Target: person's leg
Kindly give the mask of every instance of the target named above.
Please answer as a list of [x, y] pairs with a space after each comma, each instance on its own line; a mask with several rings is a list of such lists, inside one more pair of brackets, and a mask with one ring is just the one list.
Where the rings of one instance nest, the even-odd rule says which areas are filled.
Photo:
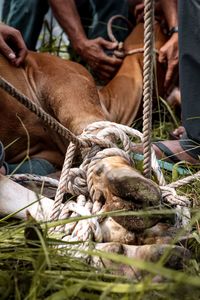
[[24, 162], [22, 165], [16, 164], [9, 164], [5, 163], [6, 170], [6, 174], [25, 174], [25, 173], [38, 175], [45, 176], [52, 173], [56, 172], [56, 169], [51, 163], [44, 159], [34, 158]]
[[88, 35], [88, 31], [92, 23], [93, 15], [93, 13], [91, 5], [90, 0], [75, 0], [77, 9], [83, 26], [85, 31], [86, 35]]
[[200, 53], [199, 49], [200, 45], [200, 0], [189, 0], [191, 1], [179, 0], [179, 55], [180, 81], [182, 112], [182, 119], [185, 132], [181, 137], [181, 139], [176, 141], [166, 141], [155, 143], [154, 147], [157, 157], [162, 158], [170, 159], [175, 162], [183, 160], [193, 164], [200, 164]]
[[[91, 27], [88, 33], [88, 37], [92, 39], [95, 38], [100, 37], [100, 36], [106, 39], [108, 39], [107, 30], [107, 24], [110, 18], [115, 15], [122, 15], [128, 18], [128, 1], [126, 0], [90, 0], [91, 5], [93, 9], [93, 22]], [[115, 35], [116, 37], [119, 41], [123, 41], [128, 34], [128, 31], [125, 23], [120, 20], [115, 22], [116, 26], [114, 30]]]
[[1, 141], [0, 142], [0, 174], [7, 175], [14, 174], [14, 173], [18, 174], [22, 174], [26, 173], [40, 175], [45, 176], [49, 174], [53, 173], [57, 170], [56, 169], [50, 162], [44, 159], [37, 158], [33, 158], [29, 160], [25, 161], [21, 164], [20, 163], [16, 164], [8, 164], [5, 160], [5, 154], [4, 147]]
[[7, 3], [3, 11], [2, 20], [9, 25], [13, 27], [18, 29], [22, 34], [27, 46], [31, 50], [35, 50], [35, 48], [39, 34], [41, 30], [44, 16], [48, 10], [48, 0], [11, 0], [9, 9]]
[[7, 17], [9, 13], [10, 10], [11, 0], [7, 0], [3, 2], [2, 11], [1, 19], [5, 22], [7, 21]]
[[182, 147], [186, 150], [192, 147], [192, 150], [187, 151], [189, 154], [196, 158], [200, 155], [200, 50], [199, 52], [200, 44], [200, 0], [189, 0], [191, 1], [179, 0], [179, 48], [180, 54], [179, 58], [180, 66], [180, 82], [182, 105], [182, 113], [183, 125], [186, 130], [187, 136], [180, 141]]
[[[80, 17], [82, 25], [86, 34], [86, 36], [88, 36], [88, 32], [90, 29], [92, 23], [93, 15], [92, 8], [90, 4], [90, 0], [75, 0], [76, 5], [78, 13]], [[72, 61], [75, 61], [81, 64], [87, 68], [88, 66], [86, 62], [78, 55], [71, 45], [70, 43], [68, 47], [68, 52]]]

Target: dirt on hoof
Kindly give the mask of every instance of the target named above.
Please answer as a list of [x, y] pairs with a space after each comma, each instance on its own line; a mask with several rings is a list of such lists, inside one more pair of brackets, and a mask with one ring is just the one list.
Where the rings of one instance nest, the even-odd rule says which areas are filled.
[[164, 223], [157, 223], [157, 224], [150, 228], [145, 229], [142, 233], [138, 234], [137, 239], [138, 244], [162, 244], [170, 244], [177, 235], [177, 228], [175, 227], [170, 224]]
[[[102, 159], [96, 166], [93, 173], [93, 184], [95, 189], [96, 201], [104, 201], [104, 211], [124, 210], [131, 211], [144, 210], [149, 211], [150, 208], [160, 206], [161, 194], [159, 186], [151, 180], [147, 179], [132, 167], [121, 157], [107, 157], [109, 158]], [[134, 216], [114, 217], [115, 221], [130, 231], [140, 231], [152, 226], [158, 222], [159, 218], [158, 216], [153, 216], [147, 215], [143, 217]]]
[[[116, 243], [100, 243], [95, 245], [95, 249], [106, 252], [111, 253], [121, 254], [130, 258], [143, 261], [153, 262], [155, 263], [159, 261], [163, 255], [165, 255], [164, 266], [174, 269], [182, 269], [190, 258], [190, 252], [186, 249], [184, 247], [167, 245], [145, 245], [141, 246], [127, 245]], [[112, 273], [120, 275], [124, 275], [131, 278], [139, 278], [143, 275], [149, 273], [134, 266], [134, 261], [131, 266], [124, 264], [115, 262], [114, 260], [102, 258], [101, 259], [93, 257], [92, 260], [92, 264], [99, 267], [109, 269]]]
[[153, 244], [151, 245], [135, 246], [135, 248], [131, 248], [134, 246], [127, 245], [123, 245], [124, 251], [124, 253], [126, 256], [153, 262], [158, 262], [160, 258], [164, 255], [165, 255], [164, 265], [170, 268], [177, 269], [182, 269], [187, 261], [188, 261], [191, 255], [190, 256], [190, 251], [185, 248], [180, 246], [163, 244], [164, 245], [158, 244]]
[[105, 218], [100, 224], [103, 238], [103, 242], [117, 242], [123, 244], [135, 244], [136, 242], [135, 237], [135, 233], [127, 230], [114, 220], [113, 218], [109, 217], [107, 218]]

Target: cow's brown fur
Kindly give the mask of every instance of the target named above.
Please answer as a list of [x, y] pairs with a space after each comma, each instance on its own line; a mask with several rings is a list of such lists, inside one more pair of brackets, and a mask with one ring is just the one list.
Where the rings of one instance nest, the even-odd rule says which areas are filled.
[[[30, 52], [27, 57], [23, 68], [16, 68], [11, 65], [1, 56], [0, 61], [1, 66], [0, 74], [13, 85], [36, 103], [42, 106], [46, 111], [57, 119], [70, 130], [76, 134], [80, 134], [86, 125], [92, 122], [105, 119], [104, 118], [96, 88], [92, 78], [86, 70], [80, 65], [67, 61], [62, 60], [54, 56], [48, 54], [34, 53]], [[67, 143], [63, 139], [48, 128], [43, 125], [42, 121], [2, 90], [0, 90], [0, 106], [1, 116], [0, 137], [4, 145], [8, 145], [17, 139], [18, 140], [6, 150], [6, 160], [11, 163], [17, 163], [25, 157], [27, 150], [29, 150], [30, 157], [44, 158], [59, 167], [61, 167]], [[30, 147], [28, 148], [28, 142], [27, 131], [30, 138]]]
[[[143, 54], [141, 53], [126, 56], [121, 67], [115, 77], [104, 87], [99, 91], [101, 101], [104, 105], [107, 111], [106, 115], [108, 116], [109, 120], [127, 125], [131, 125], [136, 118], [141, 116], [141, 111], [143, 83]], [[139, 23], [135, 28], [130, 34], [126, 40], [124, 44], [125, 52], [128, 52], [134, 49], [138, 49], [143, 48], [143, 44], [144, 32], [143, 23]], [[155, 49], [159, 50], [164, 43], [166, 42], [167, 38], [163, 33], [159, 23], [155, 23]], [[158, 89], [160, 94], [163, 94], [163, 86], [165, 70], [165, 67], [160, 64], [157, 64], [158, 84]]]
[[[114, 78], [103, 88], [98, 93], [93, 79], [89, 73], [80, 65], [76, 63], [63, 60], [57, 57], [46, 54], [29, 52], [23, 67], [19, 68], [15, 68], [4, 58], [0, 56], [0, 75], [11, 83], [20, 91], [29, 97], [36, 103], [44, 109], [75, 134], [80, 134], [85, 126], [93, 122], [106, 119], [130, 125], [138, 113], [142, 97], [142, 53], [126, 57], [120, 69]], [[37, 117], [2, 90], [0, 90], [0, 107], [1, 115], [0, 138], [5, 146], [10, 145], [6, 151], [6, 160], [11, 163], [18, 163], [23, 159], [28, 151], [30, 157], [44, 158], [59, 168], [61, 167], [68, 142], [64, 140], [43, 124]], [[143, 24], [139, 24], [133, 31], [127, 39], [125, 43], [125, 47], [126, 51], [137, 48], [143, 47]], [[156, 24], [156, 47], [158, 50], [165, 40], [164, 35], [160, 32], [160, 27]], [[30, 138], [30, 145], [28, 145], [28, 135]]]

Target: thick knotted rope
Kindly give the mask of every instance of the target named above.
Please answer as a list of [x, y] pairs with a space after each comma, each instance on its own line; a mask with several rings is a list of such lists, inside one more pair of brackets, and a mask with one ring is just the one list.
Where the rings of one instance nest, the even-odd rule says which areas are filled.
[[[10, 175], [9, 178], [18, 183], [33, 182], [37, 183], [35, 184], [40, 184], [45, 183], [45, 187], [50, 187], [57, 188], [59, 183], [59, 180], [50, 178], [51, 177], [37, 175], [27, 174], [13, 174], [15, 175]], [[66, 189], [70, 191], [71, 194], [75, 194], [77, 195], [80, 193], [87, 194], [86, 179], [84, 173], [78, 168], [73, 168], [73, 171], [69, 174], [71, 181]], [[163, 191], [162, 195], [165, 196], [165, 192], [167, 192], [168, 188], [172, 188], [175, 189], [190, 184], [194, 181], [200, 179], [200, 171], [195, 174], [184, 178], [183, 178], [171, 183], [160, 187]], [[187, 199], [187, 204], [189, 204], [188, 200]], [[79, 188], [80, 185], [80, 190]]]
[[[93, 183], [93, 171], [98, 161], [105, 157], [116, 156], [123, 156], [130, 165], [134, 165], [130, 157], [131, 150], [136, 145], [130, 141], [134, 137], [140, 138], [142, 141], [142, 134], [138, 131], [132, 128], [119, 124], [103, 121], [105, 122], [97, 122], [92, 124], [87, 127], [79, 138], [82, 139], [86, 135], [88, 138], [90, 135], [92, 140], [93, 133], [98, 131], [97, 138], [106, 141], [109, 136], [112, 136], [113, 143], [110, 143], [110, 148], [102, 150], [98, 144], [98, 148], [95, 144], [87, 149], [84, 149], [84, 153], [83, 160], [80, 166], [74, 170], [69, 164], [63, 166], [63, 174], [69, 174], [63, 182], [60, 183], [62, 197], [55, 200], [52, 218], [55, 220], [60, 218], [62, 219], [70, 216], [69, 211], [71, 212], [71, 216], [77, 216], [77, 213], [84, 210], [81, 203], [72, 205], [70, 200], [70, 209], [67, 202], [65, 206], [65, 212], [62, 203], [62, 198], [65, 192], [77, 196], [84, 196], [90, 204], [90, 210], [92, 214], [101, 212], [103, 205], [96, 196], [95, 189]], [[191, 204], [188, 199], [184, 197], [178, 196], [173, 188], [164, 185], [165, 181], [155, 156], [154, 150], [152, 150], [152, 168], [160, 184], [164, 203], [168, 206], [176, 207], [177, 206], [187, 207]], [[73, 162], [72, 155], [76, 154], [69, 148], [66, 155], [67, 161]], [[70, 224], [61, 229], [65, 232], [71, 232], [71, 235], [74, 236], [72, 229], [73, 226]], [[120, 150], [116, 145], [121, 142], [122, 145]], [[99, 231], [96, 237], [99, 240]], [[94, 231], [91, 235], [95, 238]], [[81, 186], [78, 186], [78, 182], [81, 182]], [[84, 232], [83, 227], [80, 231]], [[85, 221], [81, 221], [83, 225]], [[88, 230], [88, 226], [84, 227]], [[88, 234], [84, 233], [84, 237]], [[76, 184], [74, 179], [74, 178], [76, 178]], [[76, 210], [73, 209], [74, 206]], [[69, 225], [70, 231], [68, 228]]]

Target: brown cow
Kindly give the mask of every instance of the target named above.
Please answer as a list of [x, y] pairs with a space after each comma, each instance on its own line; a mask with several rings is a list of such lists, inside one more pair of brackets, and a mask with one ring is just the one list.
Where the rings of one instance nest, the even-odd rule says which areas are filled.
[[[13, 67], [4, 57], [0, 56], [0, 75], [40, 106], [76, 135], [80, 134], [86, 126], [95, 121], [110, 120], [130, 125], [139, 112], [142, 96], [142, 53], [126, 57], [120, 69], [114, 79], [98, 92], [93, 79], [86, 69], [79, 64], [46, 54], [30, 52], [26, 58], [24, 66], [20, 68]], [[61, 170], [68, 142], [50, 129], [45, 127], [41, 120], [2, 90], [0, 90], [0, 109], [1, 115], [0, 138], [4, 145], [9, 145], [6, 150], [6, 160], [10, 163], [19, 163], [28, 153], [30, 158], [43, 158]], [[102, 196], [111, 202], [106, 202], [106, 210], [121, 209], [131, 209], [151, 205], [158, 205], [161, 196], [158, 186], [151, 181], [146, 179], [132, 168], [120, 157], [108, 157], [97, 164], [93, 174], [96, 180], [96, 188]], [[139, 23], [125, 42], [125, 51], [143, 47], [143, 25]], [[159, 49], [166, 39], [157, 23], [156, 28], [156, 48]], [[131, 230], [133, 229], [132, 223], [134, 220], [129, 217], [126, 223], [123, 218], [116, 218], [116, 221]], [[163, 251], [150, 247], [153, 254], [152, 259], [160, 256]], [[125, 247], [128, 256], [136, 256], [143, 252], [142, 248], [135, 254]], [[140, 230], [153, 225], [158, 221], [152, 219]], [[119, 242], [125, 238], [121, 236], [117, 238]], [[138, 256], [143, 257], [143, 253]], [[27, 143], [30, 138], [30, 144]]]
[[[93, 79], [87, 71], [79, 64], [69, 61], [61, 60], [60, 58], [46, 54], [29, 52], [24, 65], [22, 68], [14, 68], [4, 57], [0, 57], [1, 63], [0, 75], [35, 102], [36, 104], [41, 105], [43, 109], [60, 121], [63, 125], [76, 134], [80, 134], [87, 125], [93, 122], [108, 119], [115, 122], [130, 125], [138, 115], [141, 104], [142, 96], [142, 79], [143, 55], [140, 53], [125, 57], [123, 64], [114, 78], [104, 87], [98, 93]], [[47, 160], [57, 167], [61, 168], [67, 144], [64, 140], [48, 128], [45, 128], [40, 120], [20, 104], [12, 100], [8, 94], [1, 90], [1, 98], [0, 102], [1, 118], [0, 138], [4, 145], [8, 145], [17, 140], [16, 142], [9, 146], [6, 152], [6, 160], [11, 163], [18, 163], [26, 156], [27, 150], [27, 131], [30, 137], [29, 157], [34, 158], [43, 158]], [[143, 24], [139, 23], [125, 42], [125, 51], [127, 51], [143, 47]], [[162, 46], [166, 38], [162, 33], [158, 24], [156, 26], [156, 42], [155, 46], [157, 50]], [[164, 77], [164, 72], [160, 72], [159, 77], [159, 83], [162, 82], [162, 73]], [[22, 122], [27, 130], [25, 132]]]

